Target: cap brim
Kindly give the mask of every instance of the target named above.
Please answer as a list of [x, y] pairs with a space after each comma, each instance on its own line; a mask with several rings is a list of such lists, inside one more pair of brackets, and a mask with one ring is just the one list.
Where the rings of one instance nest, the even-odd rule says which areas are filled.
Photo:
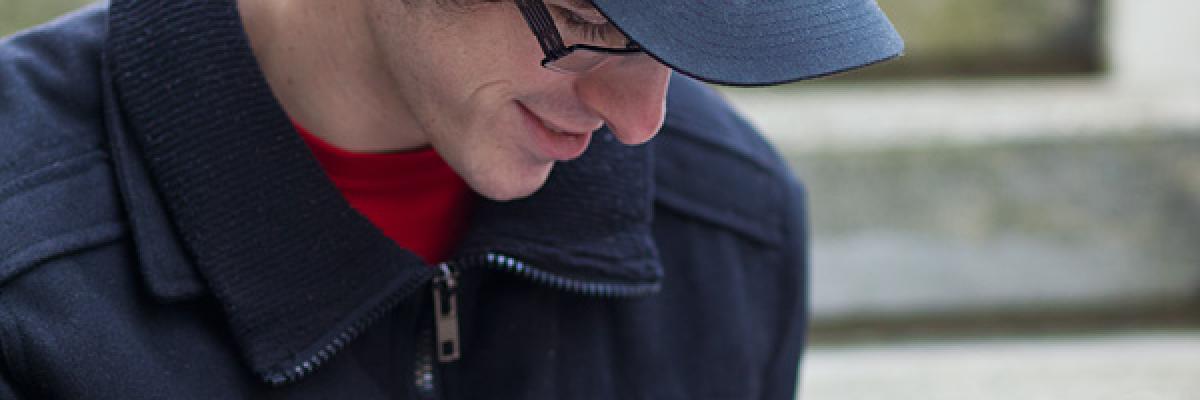
[[771, 85], [824, 76], [880, 62], [900, 55], [904, 47], [903, 41], [883, 12], [873, 0], [753, 0], [731, 1], [695, 0], [592, 0], [593, 4], [621, 30], [661, 62], [684, 74], [712, 83], [739, 86]]

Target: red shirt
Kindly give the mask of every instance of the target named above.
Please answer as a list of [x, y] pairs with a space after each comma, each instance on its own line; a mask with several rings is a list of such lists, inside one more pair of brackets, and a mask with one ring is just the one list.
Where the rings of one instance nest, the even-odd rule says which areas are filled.
[[457, 243], [466, 225], [473, 194], [466, 184], [432, 148], [392, 153], [356, 153], [335, 147], [296, 124], [298, 131], [332, 181], [353, 208], [366, 217], [386, 235], [402, 247], [413, 251], [430, 264], [444, 261]]

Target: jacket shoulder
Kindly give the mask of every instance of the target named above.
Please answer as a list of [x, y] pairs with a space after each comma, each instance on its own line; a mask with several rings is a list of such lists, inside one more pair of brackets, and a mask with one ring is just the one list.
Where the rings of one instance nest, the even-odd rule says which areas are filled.
[[96, 5], [64, 16], [56, 20], [0, 41], [0, 182], [9, 182], [31, 170], [98, 147], [103, 125], [101, 114], [100, 60], [105, 28], [104, 11]]
[[694, 80], [676, 74], [670, 83], [664, 127], [655, 141], [656, 201], [659, 205], [732, 230], [765, 244], [779, 244], [786, 240], [786, 215], [803, 214], [802, 187], [792, 175], [780, 154], [714, 90]]
[[6, 39], [0, 43], [0, 217], [0, 284], [44, 260], [115, 237], [122, 229], [118, 218], [120, 209], [108, 161], [101, 94], [101, 50], [105, 36], [106, 15], [103, 5], [94, 5]]

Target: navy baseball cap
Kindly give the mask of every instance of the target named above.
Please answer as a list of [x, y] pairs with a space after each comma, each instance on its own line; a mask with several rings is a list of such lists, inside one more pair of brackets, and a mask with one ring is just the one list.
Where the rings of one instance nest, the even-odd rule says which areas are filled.
[[710, 83], [739, 86], [757, 86], [777, 84], [828, 75], [872, 64], [899, 56], [903, 50], [903, 40], [874, 0], [590, 0], [617, 27], [659, 61], [682, 73]]

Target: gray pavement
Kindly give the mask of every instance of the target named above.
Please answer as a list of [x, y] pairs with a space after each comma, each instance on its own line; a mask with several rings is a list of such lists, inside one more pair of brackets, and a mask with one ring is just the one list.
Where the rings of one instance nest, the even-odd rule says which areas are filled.
[[1138, 400], [1200, 400], [1200, 330], [1194, 331], [1132, 331], [1116, 333], [1023, 338], [932, 340], [811, 348], [805, 361], [800, 398], [807, 400], [895, 399], [948, 400], [1039, 399]]

